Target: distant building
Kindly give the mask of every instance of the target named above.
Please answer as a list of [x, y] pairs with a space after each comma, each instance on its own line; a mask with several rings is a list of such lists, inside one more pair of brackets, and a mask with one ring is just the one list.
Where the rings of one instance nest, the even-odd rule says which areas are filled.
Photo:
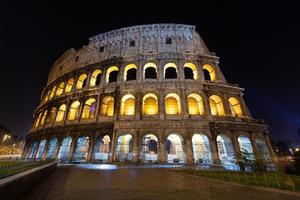
[[18, 138], [12, 134], [10, 130], [7, 128], [1, 125], [0, 126], [0, 159], [2, 159], [4, 155], [5, 156], [9, 156], [17, 154], [20, 156], [24, 147], [25, 142], [24, 138]]

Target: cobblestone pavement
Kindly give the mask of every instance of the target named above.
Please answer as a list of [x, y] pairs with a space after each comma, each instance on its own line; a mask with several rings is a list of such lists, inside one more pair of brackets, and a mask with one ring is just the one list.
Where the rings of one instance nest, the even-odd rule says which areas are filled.
[[188, 200], [192, 199], [211, 200], [219, 199], [242, 200], [247, 199], [262, 200], [274, 200], [278, 199], [299, 200], [299, 196], [257, 189], [244, 186], [226, 184], [199, 177], [195, 177], [171, 172], [166, 169], [149, 169], [123, 168], [115, 170], [100, 170], [79, 168], [72, 166], [60, 166], [56, 171], [25, 194], [20, 195], [17, 199], [28, 200], [58, 200], [62, 199], [71, 200], [83, 200], [87, 199], [92, 200], [113, 199], [130, 200], [145, 199], [153, 200], [157, 199], [161, 200], [170, 199], [174, 200], [181, 199]]

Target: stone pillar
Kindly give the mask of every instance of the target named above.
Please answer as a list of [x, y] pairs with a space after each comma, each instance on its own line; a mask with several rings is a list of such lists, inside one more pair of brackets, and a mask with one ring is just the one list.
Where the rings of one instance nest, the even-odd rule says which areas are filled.
[[58, 160], [58, 155], [60, 147], [62, 143], [62, 139], [58, 139], [56, 145], [55, 149], [54, 158], [56, 160]]
[[72, 137], [72, 140], [70, 148], [69, 153], [67, 160], [70, 161], [72, 161], [73, 157], [74, 152], [75, 154], [77, 140], [78, 138], [79, 137], [76, 136]]
[[143, 95], [139, 92], [136, 93], [135, 106], [135, 116], [136, 120], [140, 120], [141, 119], [142, 111], [142, 99], [141, 95]]
[[253, 153], [254, 155], [260, 153], [257, 147], [254, 133], [251, 132], [250, 135], [249, 139], [250, 139], [252, 150], [253, 148]]
[[268, 136], [268, 132], [264, 133], [264, 135], [265, 141], [269, 151], [271, 159], [273, 162], [277, 162], [278, 160], [275, 152], [274, 151], [269, 138]]
[[[114, 160], [115, 150], [115, 143], [116, 145], [115, 140], [115, 133], [110, 134], [112, 135], [110, 144], [109, 145], [109, 151], [110, 151], [109, 153], [108, 162], [112, 162], [116, 160]], [[112, 131], [114, 131], [113, 129]]]
[[33, 155], [33, 159], [36, 160], [36, 157], [39, 149], [40, 143], [39, 141], [36, 149]]
[[241, 152], [239, 144], [237, 137], [233, 131], [231, 131], [231, 138], [234, 154], [235, 155], [236, 155]]
[[220, 97], [222, 99], [223, 103], [224, 110], [225, 112], [225, 116], [232, 116], [232, 115], [229, 104], [227, 95], [224, 93], [222, 93]]
[[87, 154], [86, 162], [90, 162], [92, 161], [92, 157], [94, 150], [94, 144], [95, 142], [94, 137], [93, 135], [89, 137], [89, 146]]
[[221, 163], [220, 159], [219, 158], [218, 152], [217, 143], [215, 135], [213, 136], [211, 136], [210, 139], [210, 148], [212, 157], [212, 161], [214, 165], [220, 165]]
[[42, 160], [46, 160], [47, 159], [46, 155], [47, 156], [49, 148], [49, 143], [50, 139], [47, 139], [46, 142], [44, 150], [42, 157]]
[[193, 164], [192, 148], [192, 144], [190, 143], [192, 143], [190, 139], [190, 137], [187, 137], [186, 141], [185, 142], [185, 149], [186, 163], [189, 164]]
[[140, 147], [139, 149], [140, 144], [139, 137], [139, 130], [137, 130], [137, 131], [134, 138], [133, 139], [133, 156], [134, 156], [132, 161], [138, 163], [139, 163], [139, 151]]
[[159, 144], [158, 149], [158, 160], [160, 164], [162, 164], [166, 163], [166, 158], [168, 157], [166, 157], [165, 142], [165, 138], [163, 137], [161, 137], [161, 141], [160, 139], [158, 146]]
[[159, 110], [160, 118], [162, 121], [165, 117], [165, 97], [164, 92], [163, 90], [159, 90], [159, 103], [158, 101], [159, 105]]
[[184, 119], [188, 119], [189, 118], [188, 107], [188, 99], [186, 93], [184, 89], [182, 89], [181, 92], [181, 101], [180, 99], [182, 107], [181, 112], [181, 117], [182, 115]]

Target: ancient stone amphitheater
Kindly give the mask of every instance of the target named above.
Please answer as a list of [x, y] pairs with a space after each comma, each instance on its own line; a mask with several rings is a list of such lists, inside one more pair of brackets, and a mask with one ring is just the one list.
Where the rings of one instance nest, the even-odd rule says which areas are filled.
[[234, 166], [236, 153], [247, 151], [250, 159], [255, 159], [256, 154], [272, 160], [275, 156], [269, 141], [267, 125], [261, 120], [254, 119], [250, 113], [243, 98], [244, 89], [235, 84], [228, 84], [221, 71], [219, 65], [219, 58], [207, 48], [194, 26], [179, 24], [154, 24], [128, 27], [100, 34], [89, 39], [89, 43], [78, 50], [72, 49], [65, 52], [54, 64], [49, 74], [48, 82], [42, 93], [40, 103], [34, 113], [34, 122], [28, 134], [23, 156], [30, 159], [41, 159], [54, 158], [60, 161], [91, 162], [125, 162], [166, 163], [185, 163], [190, 164]]

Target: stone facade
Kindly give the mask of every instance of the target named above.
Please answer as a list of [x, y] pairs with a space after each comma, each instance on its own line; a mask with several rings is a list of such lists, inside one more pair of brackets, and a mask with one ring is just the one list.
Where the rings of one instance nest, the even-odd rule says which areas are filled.
[[[64, 53], [54, 64], [49, 74], [47, 85], [41, 94], [41, 102], [34, 113], [34, 123], [28, 134], [23, 157], [45, 159], [49, 157], [59, 159], [60, 150], [64, 138], [70, 136], [68, 155], [64, 160], [74, 160], [74, 153], [83, 153], [83, 161], [92, 162], [100, 161], [95, 159], [96, 149], [95, 144], [107, 134], [110, 138], [104, 161], [109, 162], [127, 160], [134, 162], [147, 161], [163, 163], [177, 161], [176, 153], [178, 149], [183, 156], [182, 163], [200, 163], [198, 157], [205, 153], [210, 153], [210, 164], [220, 164], [224, 163], [225, 152], [227, 147], [221, 150], [222, 143], [217, 139], [218, 135], [224, 136], [232, 146], [232, 155], [241, 151], [243, 143], [240, 136], [249, 139], [251, 153], [267, 153], [272, 161], [276, 158], [269, 141], [267, 125], [261, 120], [253, 119], [243, 99], [243, 88], [227, 83], [219, 67], [219, 58], [206, 47], [200, 36], [195, 30], [195, 26], [176, 24], [154, 24], [124, 28], [101, 34], [89, 39], [89, 44], [78, 50], [71, 49]], [[144, 97], [150, 93], [157, 97], [157, 113], [146, 116]], [[148, 133], [156, 137], [154, 144], [151, 153], [157, 156], [152, 159], [141, 158], [144, 153], [145, 137]], [[134, 97], [134, 113], [130, 115], [122, 114], [122, 98], [129, 94]], [[200, 95], [203, 112], [198, 114], [191, 114], [191, 104], [188, 99], [191, 94]], [[179, 111], [175, 114], [168, 114], [167, 94], [176, 94]], [[113, 97], [113, 115], [101, 115], [104, 99], [108, 96]], [[204, 138], [202, 148], [208, 148], [195, 159], [197, 145], [194, 139], [194, 134], [201, 134]], [[145, 78], [145, 67], [149, 62], [156, 67], [156, 78]], [[92, 117], [85, 117], [85, 102], [91, 98], [95, 100]], [[126, 67], [133, 64], [136, 68], [134, 80], [126, 80]], [[80, 102], [75, 119], [70, 120], [70, 106], [75, 101]], [[174, 142], [168, 137], [175, 134], [181, 138], [181, 147], [170, 150]], [[170, 62], [176, 71], [176, 78], [166, 78], [167, 67]], [[191, 68], [195, 76], [187, 79], [186, 63], [192, 63], [195, 68]], [[115, 81], [109, 81], [112, 65], [117, 67], [117, 77]], [[48, 157], [49, 143], [52, 138], [57, 138], [52, 155]], [[78, 150], [78, 138], [87, 137], [86, 146]], [[101, 77], [97, 77], [97, 84], [91, 84], [95, 70], [101, 70]], [[238, 115], [234, 113], [234, 105], [228, 101], [231, 97], [238, 101]], [[67, 81], [74, 78], [70, 91], [66, 93]], [[125, 135], [131, 135], [130, 143], [118, 139]], [[62, 112], [62, 120], [58, 116], [60, 105], [65, 105], [66, 109]], [[220, 104], [212, 99], [212, 95], [220, 98], [222, 109], [218, 110]], [[261, 146], [263, 142], [267, 150], [263, 152]], [[125, 157], [118, 154], [124, 150]], [[86, 74], [86, 78], [81, 79], [82, 74]], [[205, 75], [205, 70], [209, 75], [209, 79]], [[207, 70], [204, 65], [212, 67]], [[129, 145], [127, 150], [123, 145]], [[168, 139], [172, 142], [167, 145]], [[228, 151], [226, 157], [230, 157]]]

